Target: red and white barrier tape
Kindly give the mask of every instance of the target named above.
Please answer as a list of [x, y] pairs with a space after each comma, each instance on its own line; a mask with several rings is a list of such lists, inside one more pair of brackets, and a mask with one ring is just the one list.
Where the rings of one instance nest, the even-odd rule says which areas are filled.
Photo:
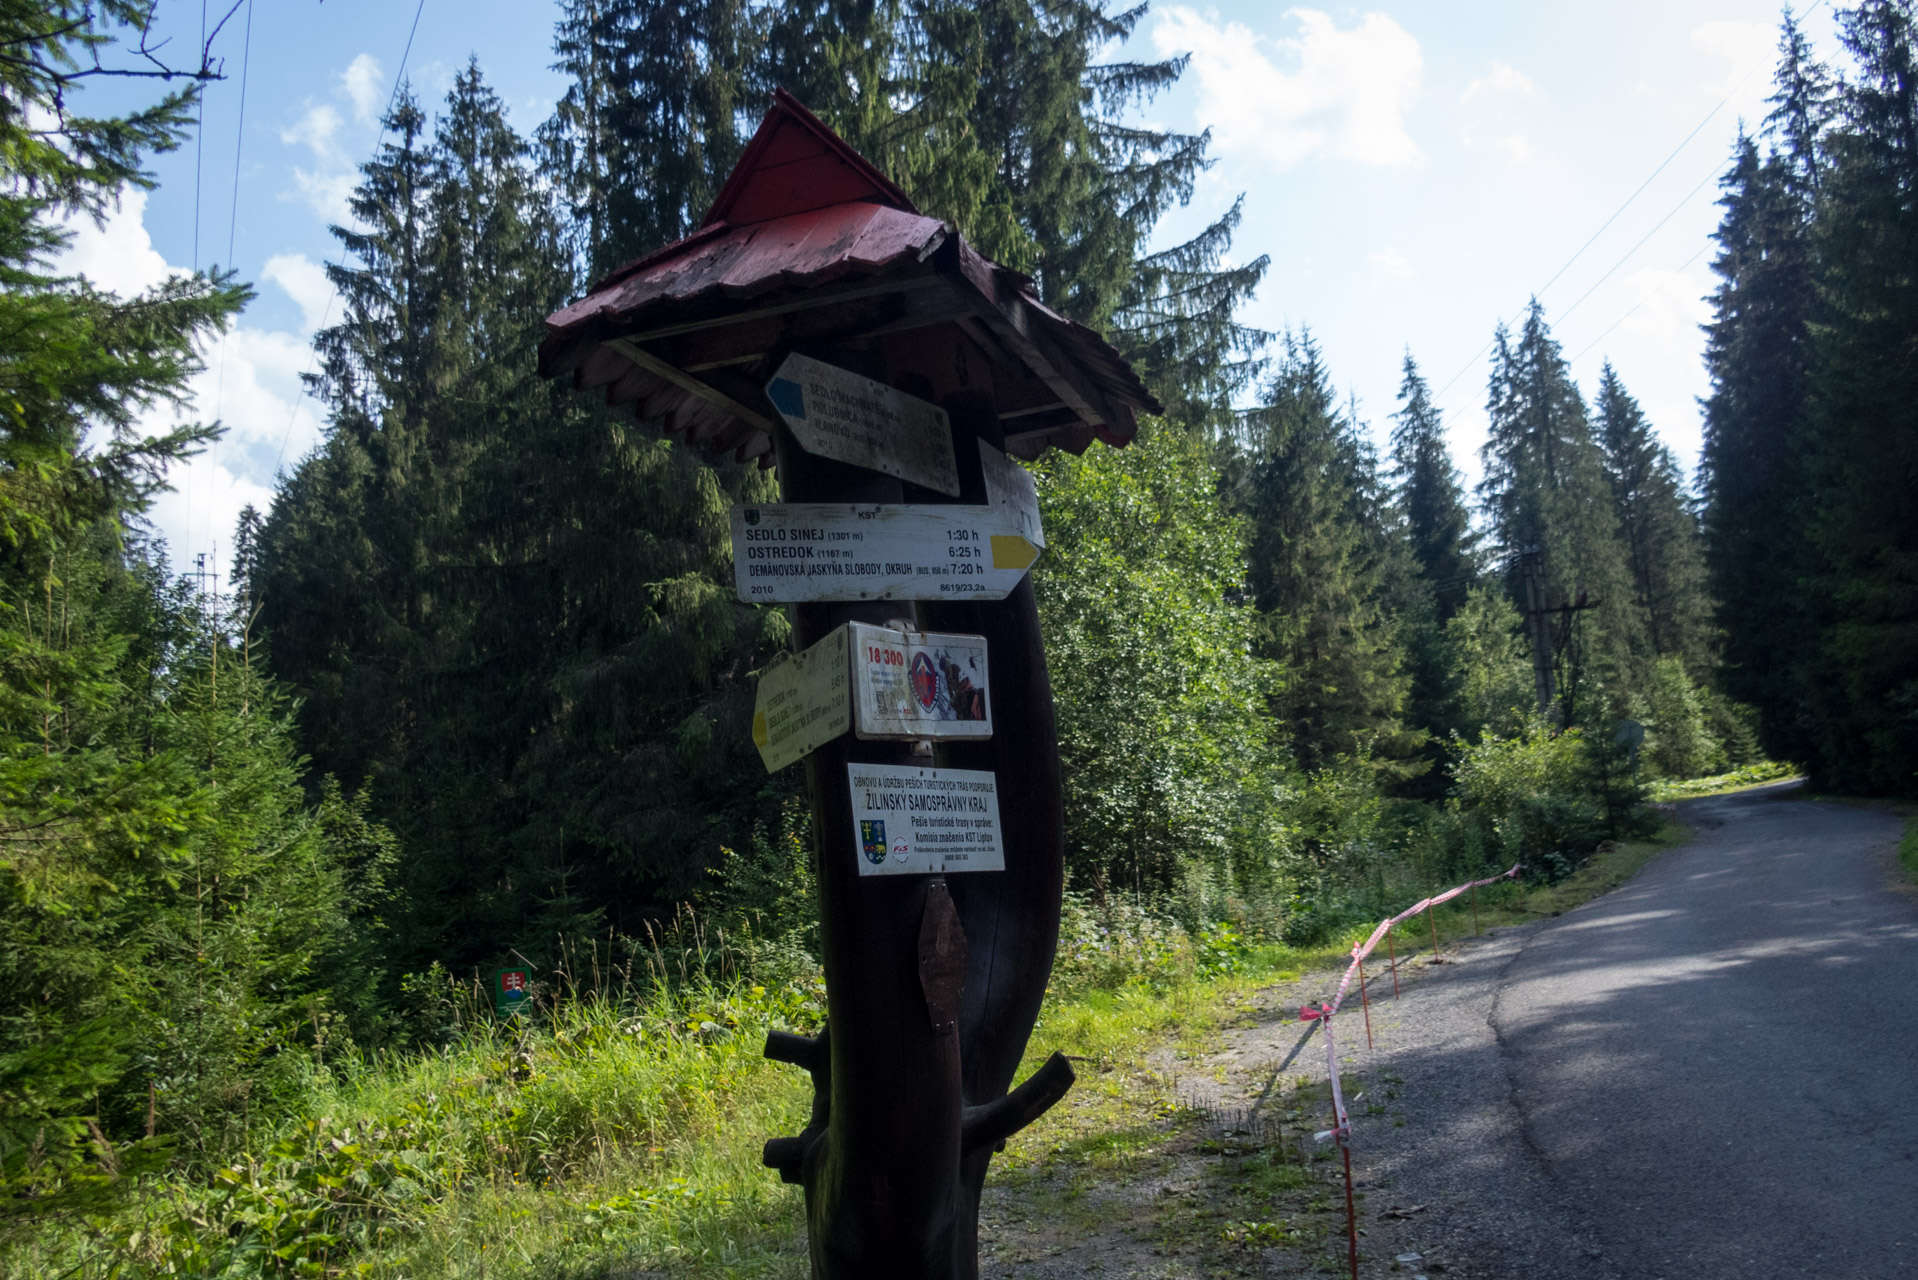
[[1328, 1075], [1334, 1107], [1335, 1128], [1319, 1137], [1334, 1137], [1343, 1146], [1350, 1134], [1350, 1123], [1342, 1095], [1332, 1029], [1332, 1022], [1364, 960], [1386, 936], [1390, 929], [1407, 919], [1444, 903], [1477, 887], [1516, 877], [1521, 867], [1517, 863], [1505, 873], [1460, 885], [1441, 894], [1425, 899], [1402, 912], [1381, 922], [1364, 944], [1353, 948], [1353, 959], [1342, 977], [1332, 1000], [1316, 1007], [1308, 1005], [1300, 1010], [1300, 1020], [1319, 1020], [1328, 1056]]

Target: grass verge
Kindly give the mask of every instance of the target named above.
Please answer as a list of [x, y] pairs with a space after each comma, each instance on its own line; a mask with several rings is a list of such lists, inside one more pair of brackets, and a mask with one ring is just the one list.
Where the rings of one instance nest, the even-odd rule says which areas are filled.
[[1795, 778], [1800, 776], [1795, 766], [1777, 762], [1763, 761], [1724, 774], [1701, 778], [1674, 780], [1659, 780], [1652, 785], [1652, 799], [1661, 802], [1728, 794]]
[[[110, 1218], [49, 1228], [0, 1254], [5, 1273], [68, 1278], [297, 1276], [474, 1280], [705, 1277], [793, 1278], [806, 1275], [802, 1195], [759, 1165], [762, 1141], [800, 1128], [811, 1097], [804, 1074], [759, 1057], [768, 1027], [814, 1028], [823, 1011], [816, 977], [652, 993], [643, 1000], [570, 999], [531, 1021], [500, 1026], [482, 1018], [440, 1053], [312, 1069], [295, 1122], [232, 1167], [149, 1182], [135, 1206]], [[1088, 1263], [1130, 1248], [1183, 1259], [1196, 1273], [1225, 1274], [1283, 1253], [1316, 1268], [1340, 1248], [1342, 1209], [1330, 1191], [1328, 1153], [1304, 1142], [1325, 1104], [1306, 1090], [1278, 1098], [1276, 1129], [1234, 1132], [1180, 1093], [1180, 1079], [1210, 1070], [1221, 1030], [1270, 1013], [1276, 984], [1326, 985], [1367, 925], [1320, 948], [1191, 943], [1156, 954], [1151, 969], [1115, 986], [1055, 991], [1041, 1013], [1022, 1076], [1056, 1049], [1073, 1057], [1080, 1081], [1064, 1103], [1013, 1139], [996, 1163], [981, 1231], [989, 1265], [1013, 1268], [1044, 1253], [1084, 1252]], [[1400, 926], [1393, 938], [1401, 959], [1468, 933], [1554, 915], [1618, 886], [1685, 831], [1672, 822], [1651, 841], [1605, 847], [1558, 886], [1497, 885]]]

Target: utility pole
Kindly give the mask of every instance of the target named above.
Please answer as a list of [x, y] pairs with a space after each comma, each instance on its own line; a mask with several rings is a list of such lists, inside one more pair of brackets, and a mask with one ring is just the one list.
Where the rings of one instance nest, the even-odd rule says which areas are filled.
[[1547, 608], [1541, 549], [1535, 544], [1520, 552], [1519, 565], [1524, 587], [1526, 629], [1532, 653], [1537, 708], [1541, 717], [1552, 718], [1556, 697], [1555, 667], [1549, 609]]

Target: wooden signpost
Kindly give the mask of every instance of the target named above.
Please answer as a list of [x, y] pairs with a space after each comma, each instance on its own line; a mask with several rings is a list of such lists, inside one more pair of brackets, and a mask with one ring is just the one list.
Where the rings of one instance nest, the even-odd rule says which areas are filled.
[[819, 1280], [975, 1280], [978, 1209], [993, 1151], [1065, 1095], [1073, 1070], [1060, 1054], [1013, 1087], [1051, 973], [1064, 879], [1063, 790], [1052, 701], [1029, 571], [1045, 548], [1033, 483], [1014, 459], [1127, 441], [1157, 404], [1109, 344], [1038, 304], [1027, 280], [982, 258], [781, 91], [698, 232], [616, 271], [549, 321], [540, 370], [572, 378], [707, 454], [778, 467], [781, 502], [739, 505], [731, 514], [736, 588], [741, 601], [790, 606], [795, 653], [763, 671], [751, 732], [769, 770], [803, 760], [809, 789], [829, 1021], [816, 1038], [772, 1032], [765, 1053], [811, 1072], [815, 1102], [804, 1130], [766, 1142], [765, 1164], [805, 1190], [812, 1274]]
[[952, 435], [945, 411], [882, 383], [797, 353], [787, 356], [765, 390], [798, 444], [810, 453], [875, 470], [950, 496], [960, 492]]

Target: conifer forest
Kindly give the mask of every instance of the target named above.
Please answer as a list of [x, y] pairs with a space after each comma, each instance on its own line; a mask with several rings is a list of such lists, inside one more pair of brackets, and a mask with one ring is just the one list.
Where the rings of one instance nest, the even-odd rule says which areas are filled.
[[[547, 318], [621, 265], [694, 232], [780, 85], [982, 255], [1026, 275], [1046, 307], [1107, 337], [1163, 405], [1127, 447], [1048, 452], [1031, 465], [1048, 542], [1032, 573], [1056, 709], [1065, 791], [1067, 902], [1051, 1001], [1229, 971], [1243, 957], [1350, 945], [1349, 932], [1432, 891], [1520, 864], [1529, 886], [1571, 877], [1600, 848], [1649, 836], [1690, 779], [1789, 777], [1838, 796], [1912, 796], [1918, 780], [1918, 5], [1864, 0], [1842, 7], [1843, 66], [1823, 64], [1787, 18], [1766, 116], [1748, 122], [1720, 177], [1701, 465], [1688, 476], [1617, 367], [1580, 386], [1539, 302], [1494, 333], [1480, 371], [1491, 431], [1468, 487], [1416, 350], [1392, 405], [1358, 405], [1308, 324], [1268, 333], [1242, 318], [1269, 265], [1231, 252], [1252, 206], [1202, 207], [1212, 139], [1137, 123], [1186, 62], [1108, 60], [1146, 11], [1095, 0], [560, 0], [551, 53], [568, 86], [542, 125], [520, 133], [476, 60], [438, 100], [399, 88], [325, 271], [340, 298], [316, 341], [309, 391], [325, 407], [323, 442], [283, 466], [270, 509], [246, 509], [218, 589], [181, 571], [146, 516], [174, 467], [219, 437], [215, 421], [144, 435], [142, 414], [173, 401], [253, 294], [233, 273], [205, 271], [130, 297], [53, 267], [74, 220], [100, 216], [194, 129], [195, 78], [155, 78], [142, 109], [88, 116], [85, 71], [137, 44], [145, 7], [130, 0], [10, 0], [0, 24], [0, 991], [0, 1272], [54, 1276], [484, 1275], [483, 1235], [502, 1274], [794, 1274], [737, 1252], [801, 1211], [748, 1143], [797, 1127], [797, 1085], [758, 1060], [766, 1028], [815, 1029], [825, 1013], [804, 771], [767, 772], [751, 736], [756, 680], [793, 639], [787, 612], [735, 596], [728, 508], [778, 499], [773, 471], [705, 454], [537, 369]], [[496, 1021], [490, 982], [507, 965], [528, 970], [543, 1019], [524, 1035]], [[528, 1238], [548, 1253], [508, 1265], [510, 1188], [570, 1206]], [[1174, 210], [1207, 215], [1183, 244], [1156, 234]]]

